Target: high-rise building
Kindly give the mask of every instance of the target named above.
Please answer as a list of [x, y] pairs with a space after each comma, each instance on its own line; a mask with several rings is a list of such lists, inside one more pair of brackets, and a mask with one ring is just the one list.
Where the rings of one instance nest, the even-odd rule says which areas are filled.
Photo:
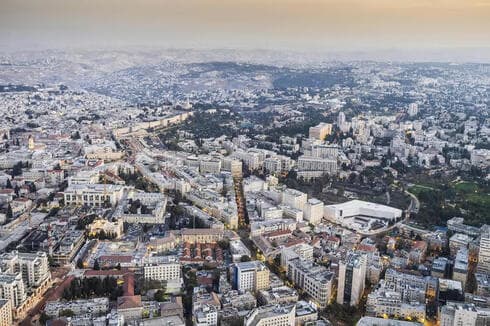
[[465, 289], [466, 284], [467, 280], [468, 268], [468, 262], [469, 256], [468, 249], [466, 248], [460, 248], [454, 260], [453, 275], [452, 280], [461, 281], [463, 290]]
[[14, 274], [8, 273], [2, 273], [0, 276], [0, 298], [10, 300], [12, 307], [19, 307], [27, 298], [25, 286], [22, 277], [21, 273]]
[[307, 201], [307, 194], [297, 190], [288, 188], [288, 189], [284, 190], [283, 194], [282, 195], [282, 203], [291, 207], [301, 210], [303, 210]]
[[334, 278], [334, 273], [326, 269], [326, 267], [314, 264], [310, 261], [305, 260], [301, 258], [295, 258], [287, 261], [287, 276], [294, 284], [304, 290], [312, 300], [318, 307], [325, 308], [328, 304], [332, 295], [332, 285]]
[[419, 111], [417, 103], [412, 103], [410, 104], [409, 104], [407, 112], [408, 112], [409, 116], [415, 116], [417, 115]]
[[482, 273], [490, 273], [490, 225], [483, 225], [481, 229], [480, 244], [478, 262], [477, 268], [477, 272]]
[[342, 125], [346, 122], [346, 118], [344, 113], [343, 112], [339, 112], [337, 120], [337, 124], [339, 127], [344, 126]]
[[309, 138], [317, 139], [320, 140], [324, 140], [326, 136], [330, 135], [332, 132], [332, 124], [328, 123], [321, 123], [316, 126], [312, 127], [309, 128]]
[[358, 304], [364, 290], [366, 274], [366, 257], [362, 254], [354, 252], [349, 252], [345, 260], [341, 260], [339, 264], [339, 277], [338, 282], [337, 303], [342, 304], [347, 304], [354, 306]]
[[258, 261], [251, 261], [249, 262], [243, 262], [232, 265], [232, 285], [234, 289], [241, 291], [251, 291], [256, 292], [263, 289], [267, 289], [269, 286], [269, 271], [266, 266], [262, 263]]
[[305, 219], [310, 223], [314, 225], [319, 224], [321, 221], [323, 217], [323, 213], [324, 203], [318, 199], [312, 198], [307, 201], [307, 202], [304, 207], [304, 219]]
[[50, 277], [48, 258], [46, 252], [28, 253], [22, 253], [15, 251], [9, 253], [5, 253], [0, 256], [0, 262], [1, 270], [8, 273], [21, 273], [25, 285], [31, 287], [36, 287], [43, 283], [46, 279]]
[[6, 299], [0, 299], [0, 326], [10, 326], [13, 324], [13, 320], [12, 309], [11, 301]]

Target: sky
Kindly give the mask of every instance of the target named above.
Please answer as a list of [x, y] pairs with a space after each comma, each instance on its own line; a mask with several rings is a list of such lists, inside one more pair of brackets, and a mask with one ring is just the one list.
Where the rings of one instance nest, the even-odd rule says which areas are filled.
[[0, 50], [29, 50], [59, 48], [103, 48], [138, 47], [197, 48], [266, 49], [308, 51], [363, 51], [387, 49], [415, 50], [457, 48], [481, 48], [490, 47], [490, 0], [0, 0]]

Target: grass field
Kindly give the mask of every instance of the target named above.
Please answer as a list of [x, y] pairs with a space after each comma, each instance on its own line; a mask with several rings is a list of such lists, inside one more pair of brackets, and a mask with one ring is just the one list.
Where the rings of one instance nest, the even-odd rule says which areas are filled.
[[479, 187], [476, 183], [470, 182], [460, 182], [455, 184], [454, 185], [454, 189], [459, 192], [468, 193], [473, 192], [477, 192], [481, 189]]
[[419, 184], [417, 184], [412, 186], [407, 190], [417, 196], [423, 191], [429, 190], [433, 190], [434, 188], [427, 186]]
[[490, 207], [490, 194], [483, 189], [477, 184], [472, 182], [460, 182], [455, 184], [454, 185], [454, 189], [457, 191], [458, 195], [463, 196], [465, 200], [477, 204], [482, 205], [486, 205]]
[[421, 202], [421, 208], [416, 218], [422, 222], [429, 225], [433, 222], [443, 225], [446, 220], [454, 216], [461, 216], [465, 217], [466, 222], [472, 225], [479, 225], [490, 222], [490, 192], [487, 186], [473, 182], [463, 181], [458, 182], [451, 182], [444, 184], [430, 186], [418, 183], [411, 186], [408, 190], [419, 198]]

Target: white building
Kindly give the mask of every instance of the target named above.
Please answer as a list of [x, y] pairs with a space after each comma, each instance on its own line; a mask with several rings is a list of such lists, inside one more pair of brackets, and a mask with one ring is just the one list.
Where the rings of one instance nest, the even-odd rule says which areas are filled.
[[59, 316], [60, 311], [69, 309], [69, 310], [73, 311], [75, 315], [88, 314], [94, 316], [98, 316], [107, 313], [109, 310], [109, 298], [93, 298], [91, 299], [84, 299], [69, 301], [51, 301], [47, 303], [44, 309], [45, 313], [49, 316], [55, 318]]
[[300, 210], [303, 210], [307, 201], [307, 195], [304, 193], [300, 191], [293, 189], [287, 188], [282, 194], [282, 204], [287, 205]]
[[295, 325], [296, 304], [290, 304], [288, 305], [270, 305], [258, 307], [249, 312], [244, 321], [244, 326], [291, 326]]
[[490, 225], [483, 225], [481, 229], [480, 245], [477, 269], [478, 273], [490, 273]]
[[217, 308], [213, 305], [207, 304], [201, 304], [193, 310], [193, 322], [194, 326], [214, 326], [218, 325], [218, 312]]
[[102, 207], [106, 202], [112, 206], [115, 206], [122, 196], [124, 191], [124, 187], [120, 185], [106, 184], [71, 184], [64, 192], [64, 199], [65, 205], [75, 205], [80, 206], [85, 205], [98, 207]]
[[314, 225], [321, 223], [322, 217], [323, 219], [324, 207], [324, 203], [318, 199], [312, 198], [307, 201], [307, 202], [304, 207], [304, 211], [303, 209], [304, 214], [303, 216], [305, 220]]
[[251, 253], [249, 249], [244, 245], [242, 241], [238, 239], [239, 240], [234, 240], [230, 241], [230, 246], [229, 250], [232, 255], [232, 261], [235, 262], [240, 262], [240, 260], [242, 256], [246, 256], [251, 257]]
[[27, 297], [25, 286], [22, 277], [21, 273], [14, 274], [8, 273], [0, 273], [0, 298], [10, 300], [12, 307], [20, 307]]
[[298, 162], [297, 164], [298, 168], [298, 172], [304, 173], [305, 172], [316, 172], [324, 174], [336, 174], [338, 169], [337, 165], [337, 161], [336, 159], [317, 157], [303, 155], [298, 158]]
[[440, 319], [440, 326], [469, 326], [490, 325], [490, 309], [486, 308], [486, 309], [477, 307], [473, 304], [454, 302], [449, 302], [441, 308]]
[[345, 260], [340, 260], [339, 265], [338, 287], [337, 294], [337, 303], [342, 304], [347, 304], [353, 306], [358, 304], [364, 290], [366, 274], [366, 257], [360, 253], [350, 252], [347, 256]]
[[299, 258], [295, 258], [287, 261], [287, 276], [294, 284], [304, 290], [318, 307], [325, 308], [331, 299], [333, 282], [335, 278], [334, 273], [328, 270], [323, 266], [317, 265], [309, 261]]
[[5, 253], [0, 256], [0, 264], [2, 272], [13, 273], [21, 272], [24, 284], [30, 287], [36, 287], [42, 284], [47, 279], [50, 277], [48, 258], [46, 252], [28, 253], [22, 253], [15, 251], [9, 253]]
[[265, 289], [269, 287], [269, 271], [266, 266], [262, 263], [258, 261], [250, 261], [248, 262], [243, 262], [237, 263], [231, 266], [232, 278], [232, 284], [233, 288], [239, 291], [251, 291], [256, 292], [260, 290]]
[[412, 103], [410, 104], [409, 104], [407, 112], [410, 117], [416, 116], [418, 113], [419, 112], [418, 105], [417, 103]]
[[324, 217], [333, 222], [341, 224], [343, 223], [344, 219], [357, 216], [364, 216], [393, 221], [400, 218], [402, 215], [402, 210], [387, 206], [359, 200], [354, 200], [346, 202], [340, 204], [328, 205], [324, 207]]
[[181, 265], [177, 257], [173, 256], [153, 256], [151, 257], [147, 257], [143, 262], [143, 270], [144, 278], [153, 280], [166, 281], [169, 292], [180, 289], [182, 284]]

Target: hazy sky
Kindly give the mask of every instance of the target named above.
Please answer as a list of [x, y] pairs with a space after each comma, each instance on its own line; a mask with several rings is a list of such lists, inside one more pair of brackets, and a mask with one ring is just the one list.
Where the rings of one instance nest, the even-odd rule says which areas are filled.
[[72, 48], [99, 47], [107, 48], [134, 45], [182, 48], [236, 48], [314, 50], [328, 51], [403, 48], [412, 49], [456, 47], [490, 47], [490, 0], [226, 0], [0, 0], [0, 49], [12, 50], [68, 47]]

